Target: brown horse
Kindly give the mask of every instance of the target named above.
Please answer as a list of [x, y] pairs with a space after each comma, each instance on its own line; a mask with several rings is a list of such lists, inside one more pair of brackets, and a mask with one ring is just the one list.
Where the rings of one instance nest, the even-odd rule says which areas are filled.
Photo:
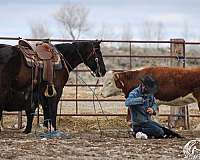
[[[13, 96], [16, 101], [15, 97], [20, 93], [20, 94], [24, 95], [24, 99], [23, 104], [19, 104], [18, 110], [25, 108], [20, 107], [26, 104], [25, 110], [27, 115], [27, 124], [26, 128], [24, 132], [27, 133], [31, 132], [33, 116], [32, 112], [33, 114], [35, 107], [39, 102], [42, 106], [44, 111], [44, 115], [45, 119], [51, 119], [51, 123], [55, 131], [56, 129], [56, 123], [57, 105], [59, 101], [62, 94], [63, 88], [67, 81], [69, 76], [69, 72], [71, 71], [80, 64], [83, 63], [91, 69], [97, 77], [104, 76], [106, 72], [100, 48], [100, 41], [88, 41], [86, 42], [78, 42], [70, 44], [69, 43], [57, 44], [56, 43], [55, 47], [63, 56], [65, 60], [67, 68], [65, 67], [59, 70], [55, 70], [55, 73], [54, 83], [57, 94], [56, 96], [50, 98], [45, 96], [44, 93], [46, 82], [43, 81], [41, 76], [37, 76], [38, 80], [37, 86], [36, 84], [33, 89], [30, 89], [30, 85], [31, 87], [33, 78], [32, 73], [32, 68], [27, 67], [25, 60], [21, 53], [21, 52], [17, 46], [9, 46], [4, 50], [4, 54], [13, 55], [6, 64], [11, 66], [12, 70], [13, 78], [9, 81], [12, 81], [11, 85], [12, 91], [15, 91]], [[1, 111], [5, 109], [9, 111], [17, 109], [9, 106], [1, 109]], [[48, 125], [47, 121], [45, 121], [46, 128]], [[34, 103], [29, 103], [32, 101]], [[41, 73], [37, 74], [41, 75]], [[8, 101], [8, 99], [5, 100]]]
[[0, 111], [0, 118], [1, 120], [3, 110], [10, 111], [14, 111], [27, 110], [27, 114], [28, 112], [28, 108], [24, 106], [27, 106], [27, 102], [24, 97], [24, 92], [17, 92], [11, 88], [13, 80], [15, 80], [15, 77], [17, 73], [17, 71], [12, 68], [17, 66], [18, 65], [16, 61], [13, 61], [16, 57], [14, 48], [12, 46], [3, 44], [0, 44], [0, 87], [1, 91], [0, 98], [0, 106], [1, 104]]

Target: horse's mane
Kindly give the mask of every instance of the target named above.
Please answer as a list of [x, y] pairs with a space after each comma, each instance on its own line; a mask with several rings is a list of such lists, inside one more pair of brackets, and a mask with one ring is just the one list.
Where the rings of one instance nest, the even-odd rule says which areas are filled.
[[11, 45], [4, 44], [0, 44], [0, 48], [7, 47], [5, 46], [9, 46]]

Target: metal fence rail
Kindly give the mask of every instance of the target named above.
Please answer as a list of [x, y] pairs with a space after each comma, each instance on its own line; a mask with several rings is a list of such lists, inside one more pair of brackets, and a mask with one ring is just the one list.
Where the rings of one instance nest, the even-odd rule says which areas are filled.
[[[121, 54], [117, 55], [113, 55], [107, 54], [109, 55], [103, 55], [104, 58], [125, 58], [129, 59], [128, 64], [129, 62], [129, 69], [132, 69], [132, 58], [137, 58], [146, 59], [150, 58], [155, 59], [163, 58], [180, 60], [181, 59], [188, 59], [192, 60], [192, 59], [196, 60], [200, 59], [200, 57], [193, 57], [185, 55], [180, 57], [168, 55], [169, 56], [151, 55], [146, 56], [140, 55], [133, 55], [132, 52], [132, 44], [138, 44], [136, 43], [142, 44], [151, 43], [156, 44], [154, 43], [165, 44], [169, 44], [176, 43], [178, 42], [168, 41], [150, 41], [134, 40], [130, 41], [114, 40], [102, 40], [103, 43], [124, 43], [128, 44], [129, 47], [128, 52], [130, 53], [125, 55]], [[76, 79], [75, 84], [66, 84], [67, 87], [76, 87], [76, 93], [75, 91], [76, 96], [73, 98], [62, 98], [61, 101], [75, 101], [76, 112], [71, 114], [59, 114], [57, 115], [64, 116], [124, 116], [127, 114], [110, 113], [102, 114], [96, 113], [98, 114], [92, 114], [90, 113], [86, 114], [82, 114], [78, 112], [78, 102], [93, 101], [97, 101], [96, 99], [88, 98], [87, 99], [83, 98], [78, 98], [77, 93], [78, 95], [78, 87], [87, 87], [85, 86], [94, 87], [102, 87], [102, 84], [94, 85], [96, 84], [86, 84], [88, 85], [82, 84], [78, 84], [77, 74], [81, 73], [82, 72], [89, 72], [89, 70], [79, 69], [79, 68], [72, 71], [76, 73]], [[98, 101], [103, 102], [101, 101], [111, 102], [115, 101], [120, 102], [124, 101], [124, 99], [104, 99], [100, 98], [102, 99], [98, 99]], [[3, 40], [8, 40], [10, 41], [22, 39], [19, 37], [0, 37], [0, 41]], [[74, 42], [74, 40], [60, 39], [48, 39], [52, 42]], [[200, 42], [187, 42], [183, 41], [184, 45], [200, 45]], [[26, 40], [31, 41], [42, 41], [47, 39], [41, 39], [25, 38]], [[191, 117], [200, 117], [200, 115], [188, 115]], [[170, 116], [168, 115], [170, 114], [161, 114], [158, 116]], [[83, 39], [85, 40], [77, 40], [80, 41], [94, 41], [90, 39], [88, 40]], [[176, 115], [170, 115], [171, 116], [178, 116]], [[117, 71], [121, 71], [123, 70], [119, 70]], [[115, 70], [114, 67], [113, 70]], [[10, 113], [5, 113], [8, 114]]]

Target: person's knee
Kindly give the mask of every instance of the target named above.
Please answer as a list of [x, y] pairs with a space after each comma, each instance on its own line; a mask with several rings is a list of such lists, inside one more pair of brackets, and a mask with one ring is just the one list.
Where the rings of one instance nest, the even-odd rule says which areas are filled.
[[156, 137], [163, 137], [164, 136], [164, 132], [162, 128], [159, 127], [154, 130], [155, 136]]
[[155, 137], [156, 138], [160, 138], [164, 136], [164, 132], [162, 128], [158, 126], [154, 125], [153, 125], [149, 128], [147, 129], [149, 130], [145, 130], [149, 132], [148, 134], [151, 136]]

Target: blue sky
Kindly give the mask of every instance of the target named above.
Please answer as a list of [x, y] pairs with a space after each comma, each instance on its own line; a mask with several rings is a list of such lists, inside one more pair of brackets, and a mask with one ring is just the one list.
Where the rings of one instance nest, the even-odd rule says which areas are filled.
[[[88, 18], [90, 26], [90, 30], [80, 38], [97, 38], [98, 32], [101, 30], [102, 26], [106, 26], [107, 39], [119, 39], [124, 25], [129, 25], [133, 34], [133, 39], [142, 39], [141, 34], [145, 21], [150, 21], [156, 23], [162, 21], [165, 41], [171, 38], [182, 38], [187, 27], [189, 35], [186, 39], [191, 40], [200, 40], [200, 24], [199, 20], [200, 18], [199, 14], [200, 10], [200, 0], [170, 0], [166, 1], [158, 0], [71, 0], [70, 2], [78, 3], [83, 5], [89, 9], [89, 14]], [[43, 21], [48, 24], [49, 29], [52, 33], [52, 38], [61, 38], [60, 29], [53, 19], [53, 15], [58, 8], [65, 3], [70, 1], [66, 0], [0, 0], [0, 36], [9, 36], [18, 37], [18, 36], [27, 38], [30, 37], [30, 23], [33, 21]]]

